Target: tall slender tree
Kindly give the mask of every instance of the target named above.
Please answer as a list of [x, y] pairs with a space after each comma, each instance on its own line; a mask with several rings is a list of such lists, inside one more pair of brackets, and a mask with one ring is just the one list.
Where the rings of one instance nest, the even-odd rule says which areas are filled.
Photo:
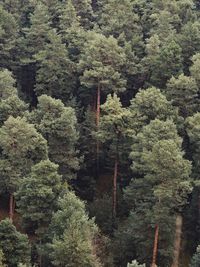
[[19, 117], [15, 118], [10, 116], [8, 119], [0, 129], [0, 145], [1, 151], [0, 158], [1, 184], [4, 191], [10, 194], [9, 216], [12, 220], [14, 213], [14, 193], [18, 187], [21, 180], [23, 176], [30, 172], [30, 169], [33, 164], [47, 157], [47, 143], [45, 139], [37, 132], [33, 125], [28, 123], [25, 119]]

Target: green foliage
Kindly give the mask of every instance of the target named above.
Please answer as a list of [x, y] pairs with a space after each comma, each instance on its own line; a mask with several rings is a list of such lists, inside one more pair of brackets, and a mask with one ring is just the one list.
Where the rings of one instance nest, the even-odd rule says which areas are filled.
[[116, 39], [117, 38], [121, 39], [123, 37], [128, 41], [132, 42], [134, 38], [138, 40], [139, 42], [142, 36], [141, 28], [139, 25], [139, 19], [137, 15], [132, 10], [133, 5], [132, 1], [128, 0], [119, 1], [113, 0], [109, 0], [103, 5], [100, 19], [99, 24], [103, 33], [107, 36], [113, 35]]
[[0, 71], [0, 93], [1, 99], [5, 99], [13, 95], [16, 95], [17, 93], [17, 91], [15, 87], [14, 88], [15, 82], [15, 81], [13, 77], [11, 72], [7, 69], [4, 69]]
[[37, 132], [33, 125], [28, 123], [24, 118], [16, 117], [18, 118], [10, 117], [8, 119], [0, 129], [0, 143], [1, 153], [0, 158], [1, 180], [2, 188], [4, 188], [10, 192], [13, 192], [18, 185], [20, 180], [22, 176], [27, 174], [30, 170], [32, 165], [47, 157], [47, 143], [45, 139]]
[[92, 244], [92, 240], [97, 230], [94, 224], [93, 220], [89, 220], [89, 219], [85, 212], [85, 208], [84, 203], [77, 198], [74, 193], [70, 192], [66, 192], [63, 197], [58, 200], [59, 208], [57, 212], [53, 215], [52, 222], [50, 226], [50, 234], [52, 237], [52, 243], [49, 245], [52, 252], [50, 256], [54, 265], [57, 266], [63, 265], [73, 267], [79, 266], [84, 267], [88, 266], [95, 267], [100, 265], [95, 257], [93, 253]]
[[8, 66], [9, 61], [12, 59], [12, 55], [14, 47], [15, 47], [17, 35], [18, 35], [18, 26], [13, 16], [2, 7], [2, 5], [0, 5], [0, 39], [1, 47], [0, 52], [1, 62], [1, 66], [5, 66], [4, 67]]
[[5, 219], [0, 222], [0, 247], [2, 250], [5, 257], [6, 263], [8, 266], [13, 267], [17, 267], [19, 263], [29, 264], [30, 260], [30, 247], [27, 236], [17, 231], [15, 227], [9, 219]]
[[130, 109], [133, 114], [133, 122], [131, 123], [136, 123], [137, 126], [138, 124], [138, 129], [147, 124], [152, 120], [156, 119], [156, 118], [161, 120], [172, 119], [176, 120], [177, 116], [177, 111], [173, 107], [170, 101], [168, 101], [164, 94], [162, 94], [160, 90], [154, 87], [144, 90], [140, 90], [137, 94], [134, 99], [131, 100], [131, 102]]
[[61, 190], [61, 176], [57, 174], [58, 165], [57, 165], [47, 160], [40, 162], [32, 167], [30, 174], [22, 180], [18, 189], [15, 195], [17, 199], [18, 212], [20, 213], [22, 217], [23, 223], [27, 226], [35, 227], [38, 234], [42, 234], [44, 230], [50, 222], [52, 214], [56, 209], [58, 196]]
[[198, 246], [195, 253], [192, 258], [191, 260], [190, 267], [198, 267], [200, 263], [200, 247]]
[[38, 98], [39, 103], [38, 104], [37, 109], [32, 112], [29, 117], [29, 120], [33, 122], [38, 130], [44, 137], [47, 141], [49, 149], [48, 148], [49, 156], [50, 160], [54, 162], [59, 165], [59, 171], [63, 176], [64, 180], [69, 180], [75, 177], [75, 173], [79, 168], [78, 150], [76, 150], [76, 146], [79, 135], [77, 129], [77, 121], [75, 113], [72, 107], [65, 107], [61, 100], [57, 100], [46, 95], [43, 95]]
[[103, 35], [92, 32], [88, 36], [88, 40], [85, 45], [79, 64], [80, 69], [83, 73], [80, 79], [82, 84], [88, 88], [94, 89], [93, 88], [97, 89], [98, 84], [103, 91], [108, 92], [117, 92], [124, 91], [126, 83], [121, 74], [121, 69], [125, 63], [125, 55], [123, 49], [117, 44], [117, 40], [111, 36], [107, 38]]
[[196, 82], [194, 78], [185, 76], [182, 73], [178, 78], [172, 77], [167, 84], [166, 92], [167, 96], [174, 106], [178, 107], [179, 109], [179, 113], [182, 117], [186, 118], [186, 117], [191, 115], [196, 111], [198, 107], [197, 106], [198, 88]]
[[142, 265], [137, 262], [135, 259], [134, 261], [133, 261], [130, 263], [128, 263], [127, 267], [145, 267], [145, 264], [142, 264]]
[[27, 109], [27, 105], [21, 100], [18, 98], [17, 94], [17, 90], [14, 85], [15, 85], [15, 81], [13, 77], [12, 78], [12, 73], [6, 69], [5, 69], [1, 71], [0, 72], [0, 94], [1, 98], [0, 103], [0, 125], [2, 125], [4, 121], [5, 121], [9, 118], [8, 117], [12, 115], [13, 117], [22, 116]]
[[186, 122], [186, 130], [189, 137], [190, 145], [190, 149], [192, 153], [193, 162], [194, 162], [193, 170], [193, 174], [197, 179], [199, 176], [199, 167], [200, 169], [199, 160], [199, 156], [198, 158], [199, 153], [199, 149], [200, 149], [199, 145], [199, 141], [200, 123], [200, 113], [197, 113], [187, 119]]
[[7, 267], [7, 265], [5, 263], [5, 258], [3, 253], [1, 249], [0, 252], [0, 266], [3, 267]]
[[32, 56], [36, 54], [41, 50], [43, 50], [46, 44], [49, 39], [48, 34], [51, 28], [50, 27], [50, 17], [49, 15], [47, 6], [43, 4], [39, 1], [35, 7], [33, 14], [31, 14], [30, 21], [30, 28], [24, 28], [25, 35], [26, 49], [28, 49], [28, 53]]
[[200, 76], [199, 72], [200, 64], [200, 53], [195, 54], [192, 58], [192, 60], [193, 64], [190, 69], [191, 75], [196, 81], [199, 88], [200, 86]]
[[36, 83], [35, 90], [38, 95], [46, 94], [56, 98], [60, 98], [66, 102], [71, 94], [76, 81], [75, 76], [74, 78], [73, 72], [75, 71], [75, 67], [68, 57], [68, 53], [65, 46], [62, 42], [60, 36], [53, 29], [49, 34], [49, 42], [44, 46], [43, 50], [41, 50], [35, 55], [35, 59], [36, 59], [39, 65], [36, 76]]

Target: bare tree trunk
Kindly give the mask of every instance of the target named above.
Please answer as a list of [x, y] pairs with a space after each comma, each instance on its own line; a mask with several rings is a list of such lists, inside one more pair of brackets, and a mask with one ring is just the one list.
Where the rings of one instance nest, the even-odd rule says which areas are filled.
[[[96, 122], [97, 130], [99, 129], [100, 113], [100, 100], [101, 96], [100, 89], [100, 84], [98, 81], [97, 96], [97, 100], [96, 109], [97, 107], [96, 114]], [[96, 154], [97, 158], [97, 177], [99, 174], [99, 150], [100, 152], [99, 146], [99, 142], [97, 139], [97, 147], [96, 151], [97, 155]]]
[[118, 159], [116, 156], [114, 168], [113, 184], [113, 218], [117, 217], [116, 216], [116, 212], [117, 200], [117, 184], [118, 168]]
[[9, 217], [12, 222], [13, 219], [14, 211], [13, 206], [14, 198], [12, 193], [10, 194], [9, 203]]
[[171, 266], [172, 267], [178, 267], [179, 265], [179, 260], [181, 245], [181, 237], [182, 231], [183, 219], [181, 215], [179, 213], [176, 218], [176, 228], [175, 233], [174, 250], [174, 255], [173, 262]]
[[151, 267], [155, 267], [157, 266], [156, 263], [157, 261], [158, 247], [159, 231], [159, 227], [160, 226], [156, 225], [155, 230], [154, 245], [153, 250], [153, 254], [152, 263]]

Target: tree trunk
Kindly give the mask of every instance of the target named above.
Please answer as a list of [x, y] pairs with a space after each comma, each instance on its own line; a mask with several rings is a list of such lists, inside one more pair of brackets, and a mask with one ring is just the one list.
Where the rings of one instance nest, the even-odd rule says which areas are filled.
[[12, 192], [10, 195], [9, 202], [9, 217], [12, 222], [13, 219], [14, 211], [13, 207], [14, 199]]
[[[96, 122], [97, 132], [99, 128], [100, 114], [100, 96], [101, 98], [100, 89], [100, 84], [98, 81], [97, 96], [96, 112]], [[97, 140], [96, 156], [97, 160], [97, 177], [99, 174], [99, 150], [100, 152], [99, 145], [99, 141]]]
[[160, 226], [156, 225], [155, 230], [155, 236], [154, 241], [153, 254], [152, 263], [151, 267], [155, 267], [157, 266], [156, 264], [158, 251], [158, 247], [159, 231], [159, 227]]
[[176, 226], [175, 233], [174, 250], [174, 255], [173, 262], [171, 266], [172, 267], [178, 267], [179, 265], [179, 260], [181, 245], [181, 237], [182, 231], [183, 219], [181, 215], [179, 213], [176, 218]]
[[114, 168], [113, 184], [113, 218], [117, 217], [116, 216], [116, 212], [117, 200], [117, 184], [118, 168], [118, 159], [116, 156]]

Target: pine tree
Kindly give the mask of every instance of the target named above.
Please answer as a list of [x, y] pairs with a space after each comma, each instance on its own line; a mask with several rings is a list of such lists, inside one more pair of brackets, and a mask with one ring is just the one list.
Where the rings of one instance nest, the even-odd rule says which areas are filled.
[[187, 118], [186, 123], [186, 131], [189, 137], [189, 139], [190, 151], [192, 152], [193, 166], [193, 176], [198, 180], [200, 167], [199, 160], [199, 148], [200, 150], [199, 143], [200, 125], [200, 113], [198, 112], [192, 116]]
[[46, 141], [36, 130], [32, 124], [28, 124], [26, 120], [22, 118], [18, 117], [17, 118], [9, 117], [8, 119], [0, 129], [0, 146], [1, 150], [0, 159], [1, 181], [2, 191], [9, 192], [10, 196], [10, 202], [9, 215], [12, 220], [14, 211], [13, 202], [13, 194], [17, 188], [21, 180], [21, 178], [29, 172], [32, 165], [37, 162], [47, 157], [47, 145]]
[[69, 57], [72, 61], [77, 62], [79, 61], [80, 55], [83, 49], [83, 47], [86, 41], [87, 34], [83, 27], [81, 26], [80, 22], [80, 18], [77, 14], [75, 7], [73, 5], [71, 0], [66, 2], [61, 11], [61, 13], [59, 17], [59, 33], [61, 36], [62, 41], [65, 43], [69, 54]]
[[79, 163], [78, 152], [76, 148], [77, 143], [79, 136], [77, 126], [77, 119], [73, 108], [69, 107], [65, 107], [61, 100], [57, 100], [46, 95], [43, 95], [38, 98], [38, 104], [37, 108], [29, 116], [29, 120], [34, 123], [37, 129], [43, 136], [47, 141], [49, 149], [48, 148], [49, 156], [50, 160], [54, 162], [59, 165], [59, 173], [63, 174], [63, 179], [68, 181], [76, 176], [76, 172], [79, 168]]
[[92, 5], [92, 1], [90, 0], [72, 0], [73, 6], [75, 7], [77, 14], [80, 18], [80, 22], [82, 26], [86, 29], [90, 29], [93, 25], [94, 13], [93, 15]]
[[59, 208], [57, 212], [53, 215], [52, 222], [50, 226], [50, 235], [52, 238], [52, 243], [48, 246], [50, 246], [51, 252], [50, 256], [54, 265], [58, 266], [62, 265], [74, 267], [78, 266], [83, 267], [92, 267], [101, 266], [98, 262], [93, 252], [92, 245], [92, 240], [97, 230], [95, 225], [93, 221], [89, 219], [85, 212], [85, 208], [84, 203], [77, 198], [72, 192], [66, 192], [63, 197], [59, 199]]
[[[123, 66], [125, 62], [125, 55], [122, 48], [118, 46], [116, 38], [110, 37], [107, 38], [101, 34], [91, 33], [91, 36], [88, 36], [88, 41], [85, 45], [83, 53], [81, 59], [79, 63], [79, 67], [83, 73], [80, 78], [82, 84], [88, 88], [95, 89], [96, 93], [97, 123], [97, 127], [99, 123], [100, 110], [101, 96], [101, 92], [107, 92], [105, 93], [113, 92], [117, 92], [124, 91], [126, 82], [121, 75], [120, 70]], [[94, 93], [91, 94], [94, 95]]]
[[13, 77], [12, 78], [12, 73], [6, 69], [0, 71], [0, 94], [1, 98], [0, 103], [0, 127], [3, 123], [3, 122], [7, 120], [10, 115], [14, 116], [12, 117], [22, 116], [27, 109], [27, 105], [21, 100], [18, 98], [17, 94], [17, 90], [14, 85], [15, 85], [15, 81]]
[[129, 0], [124, 0], [120, 2], [115, 0], [108, 0], [103, 6], [101, 12], [100, 21], [99, 19], [99, 24], [103, 34], [107, 36], [113, 35], [116, 39], [117, 38], [124, 36], [125, 40], [128, 41], [133, 41], [133, 37], [140, 41], [141, 35], [141, 28], [139, 25], [139, 17], [133, 11], [133, 3]]
[[38, 65], [38, 69], [36, 75], [36, 80], [35, 91], [37, 95], [47, 94], [53, 97], [59, 98], [66, 102], [69, 98], [72, 93], [73, 93], [73, 89], [76, 83], [76, 77], [74, 77], [75, 66], [71, 60], [69, 59], [67, 50], [66, 50], [65, 46], [62, 42], [60, 36], [53, 29], [48, 35], [49, 39], [49, 43], [44, 46], [43, 50], [40, 50], [35, 56], [36, 61], [37, 59]]
[[[178, 217], [187, 201], [187, 195], [191, 192], [191, 188], [189, 179], [191, 168], [190, 162], [184, 159], [181, 149], [182, 140], [177, 133], [176, 127], [172, 121], [159, 121], [158, 119], [151, 121], [149, 125], [143, 127], [141, 132], [136, 136], [135, 143], [132, 148], [131, 159], [134, 161], [132, 167], [135, 173], [134, 178], [126, 191], [126, 199], [132, 209], [128, 223], [128, 228], [132, 227], [132, 234], [136, 237], [134, 242], [136, 250], [140, 256], [141, 261], [145, 260], [149, 263], [150, 259], [151, 247], [154, 246], [154, 251], [152, 264], [156, 264], [157, 250], [165, 263], [172, 259], [173, 237], [175, 214]], [[155, 228], [155, 240], [153, 245], [154, 236], [153, 224]], [[144, 242], [149, 235], [150, 242]], [[141, 235], [140, 226], [143, 230], [143, 238]], [[158, 240], [159, 238], [159, 246], [157, 249]], [[144, 226], [149, 224], [149, 228]], [[173, 214], [170, 218], [169, 214]], [[164, 227], [167, 223], [168, 227]], [[146, 251], [145, 255], [142, 251]], [[137, 246], [140, 242], [140, 247]], [[163, 248], [168, 248], [167, 251]]]
[[103, 143], [108, 142], [111, 155], [114, 157], [113, 185], [113, 217], [116, 218], [117, 198], [117, 184], [120, 160], [127, 151], [125, 151], [125, 143], [130, 135], [128, 125], [129, 118], [131, 114], [129, 110], [125, 108], [123, 108], [119, 98], [114, 93], [113, 97], [109, 94], [106, 101], [101, 107], [102, 111], [102, 115], [100, 119], [100, 123], [99, 127], [98, 136], [99, 140]]
[[57, 203], [57, 199], [61, 191], [61, 176], [57, 173], [58, 165], [55, 164], [48, 160], [44, 160], [33, 166], [29, 175], [23, 179], [15, 195], [17, 200], [17, 211], [21, 214], [24, 225], [32, 228], [34, 227], [37, 234], [40, 236], [45, 233], [44, 232], [51, 220], [52, 214], [56, 209]]
[[[42, 3], [38, 3], [35, 7], [33, 14], [31, 14], [30, 21], [30, 28], [24, 28], [26, 49], [28, 49], [28, 56], [32, 56], [36, 54], [41, 50], [43, 50], [46, 44], [49, 40], [48, 34], [51, 29], [50, 24], [50, 16], [48, 12], [48, 9], [46, 5]], [[30, 59], [34, 60], [32, 57]]]
[[139, 90], [139, 91], [136, 95], [131, 101], [130, 110], [132, 113], [133, 118], [131, 123], [134, 125], [136, 124], [138, 128], [138, 131], [145, 125], [149, 124], [150, 121], [156, 119], [156, 118], [162, 120], [171, 119], [175, 121], [177, 121], [178, 117], [177, 113], [177, 109], [172, 106], [171, 102], [167, 100], [166, 95], [162, 94], [160, 90], [154, 87], [150, 87], [152, 88], [148, 88], [145, 90]]
[[30, 262], [30, 247], [27, 236], [17, 231], [15, 227], [9, 219], [5, 219], [0, 222], [0, 247], [2, 250], [5, 257], [5, 261], [8, 266], [12, 267], [16, 267], [20, 263], [29, 264]]
[[10, 64], [12, 63], [13, 57], [13, 51], [15, 47], [18, 34], [18, 26], [16, 21], [12, 15], [4, 9], [2, 5], [0, 5], [0, 38], [1, 48], [0, 50], [1, 66], [5, 68], [8, 67], [10, 68]]
[[179, 115], [185, 118], [193, 114], [197, 109], [198, 88], [196, 82], [194, 78], [185, 76], [182, 73], [178, 78], [172, 77], [167, 84], [166, 92], [167, 98], [171, 101], [173, 105], [179, 108]]
[[17, 94], [17, 89], [16, 91], [15, 85], [14, 87], [16, 81], [14, 79], [11, 72], [7, 69], [2, 69], [0, 72], [0, 95], [1, 99], [5, 99], [13, 95]]
[[195, 54], [192, 58], [192, 63], [193, 63], [191, 67], [190, 68], [191, 75], [196, 81], [199, 89], [200, 87], [200, 76], [199, 72], [200, 64], [200, 53]]

